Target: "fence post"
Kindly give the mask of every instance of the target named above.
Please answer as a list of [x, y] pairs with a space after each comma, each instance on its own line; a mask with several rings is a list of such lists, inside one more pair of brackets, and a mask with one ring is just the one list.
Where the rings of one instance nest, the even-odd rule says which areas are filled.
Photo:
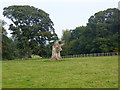
[[104, 53], [102, 53], [102, 56], [104, 56]]
[[84, 57], [84, 54], [82, 54], [82, 57]]
[[118, 51], [117, 54], [118, 56]]
[[87, 56], [88, 58], [88, 53]]
[[90, 58], [92, 55], [93, 54], [90, 54]]
[[82, 56], [83, 57], [84, 57], [83, 53]]
[[112, 55], [113, 57], [113, 52]]
[[100, 53], [98, 53], [98, 58], [100, 55]]
[[98, 56], [96, 52], [95, 54], [96, 58]]

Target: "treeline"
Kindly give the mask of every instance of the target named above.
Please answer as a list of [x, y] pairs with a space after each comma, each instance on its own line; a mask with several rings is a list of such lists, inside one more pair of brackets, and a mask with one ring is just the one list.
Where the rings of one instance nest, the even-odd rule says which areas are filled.
[[77, 29], [69, 30], [64, 30], [63, 33], [62, 39], [65, 43], [65, 45], [63, 47], [63, 51], [61, 53], [63, 56], [66, 55], [84, 54], [95, 53], [101, 53], [114, 52], [118, 52], [118, 35], [120, 23], [120, 13], [118, 9], [115, 8], [111, 9], [112, 8], [102, 11], [96, 13], [88, 19], [88, 22], [86, 26], [82, 26], [75, 28]]
[[[36, 8], [32, 6], [10, 6], [4, 8], [3, 15], [7, 18], [9, 18], [12, 22], [12, 24], [10, 24], [9, 29], [11, 32], [12, 36], [8, 38], [7, 33], [4, 27], [6, 21], [2, 21], [2, 58], [5, 59], [9, 60], [16, 59], [24, 58], [26, 59], [30, 58], [32, 54], [37, 55], [44, 57], [50, 57], [52, 53], [51, 52], [52, 46], [54, 43], [58, 38], [54, 28], [53, 27], [53, 23], [49, 17], [49, 14], [40, 9]], [[118, 9], [114, 8], [113, 9], [109, 9], [96, 13], [88, 19], [88, 21], [87, 26], [83, 26], [77, 27], [73, 30], [64, 30], [63, 33], [62, 40], [63, 40], [65, 44], [62, 48], [63, 48], [63, 51], [61, 52], [62, 56], [68, 55], [83, 54], [95, 53], [112, 52], [118, 52], [118, 26], [120, 25], [119, 21], [120, 13]]]

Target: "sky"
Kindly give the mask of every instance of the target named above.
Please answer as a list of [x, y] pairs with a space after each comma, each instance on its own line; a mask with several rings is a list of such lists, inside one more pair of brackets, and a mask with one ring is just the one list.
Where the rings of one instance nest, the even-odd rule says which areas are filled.
[[[33, 7], [41, 9], [43, 10], [50, 15], [50, 19], [53, 21], [54, 25], [55, 31], [60, 39], [62, 35], [62, 30], [67, 30], [65, 29], [71, 30], [76, 28], [77, 27], [82, 26], [86, 26], [86, 23], [88, 23], [88, 19], [91, 18], [89, 17], [100, 11], [107, 10], [105, 9], [112, 8], [117, 8], [119, 0], [0, 0], [0, 19], [1, 19], [7, 22], [7, 24], [5, 26], [6, 29], [8, 29], [9, 25], [11, 22], [10, 20], [6, 18], [2, 15], [3, 11], [3, 8], [6, 7], [14, 5], [26, 5], [35, 6]], [[10, 33], [9, 29], [8, 32], [9, 33]], [[10, 34], [7, 35], [10, 36]]]

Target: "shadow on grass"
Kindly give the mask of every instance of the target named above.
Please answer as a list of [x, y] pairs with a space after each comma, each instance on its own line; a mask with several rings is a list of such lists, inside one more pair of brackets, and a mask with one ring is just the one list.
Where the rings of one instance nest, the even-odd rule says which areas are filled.
[[1, 60], [4, 61], [34, 61], [47, 62], [63, 62], [72, 60], [74, 59], [68, 58], [63, 58], [63, 60], [60, 60], [50, 61], [49, 58], [37, 59], [33, 59], [29, 58], [28, 60], [22, 59], [9, 60]]
[[42, 62], [63, 62], [68, 60], [65, 59], [61, 60], [51, 61], [47, 59]]

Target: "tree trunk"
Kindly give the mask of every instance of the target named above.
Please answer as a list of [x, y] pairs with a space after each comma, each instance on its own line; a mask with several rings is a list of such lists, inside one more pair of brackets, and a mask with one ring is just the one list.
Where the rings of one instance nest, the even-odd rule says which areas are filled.
[[28, 50], [25, 54], [25, 60], [28, 60]]
[[62, 58], [60, 54], [60, 50], [57, 54], [57, 60], [62, 60]]
[[56, 49], [53, 45], [52, 50], [52, 55], [50, 59], [49, 60], [53, 61], [57, 60], [57, 56]]
[[62, 60], [62, 58], [60, 54], [60, 51], [62, 51], [61, 45], [62, 46], [65, 44], [59, 44], [58, 41], [56, 41], [52, 48], [52, 55], [50, 59], [49, 60], [53, 61], [58, 60]]

